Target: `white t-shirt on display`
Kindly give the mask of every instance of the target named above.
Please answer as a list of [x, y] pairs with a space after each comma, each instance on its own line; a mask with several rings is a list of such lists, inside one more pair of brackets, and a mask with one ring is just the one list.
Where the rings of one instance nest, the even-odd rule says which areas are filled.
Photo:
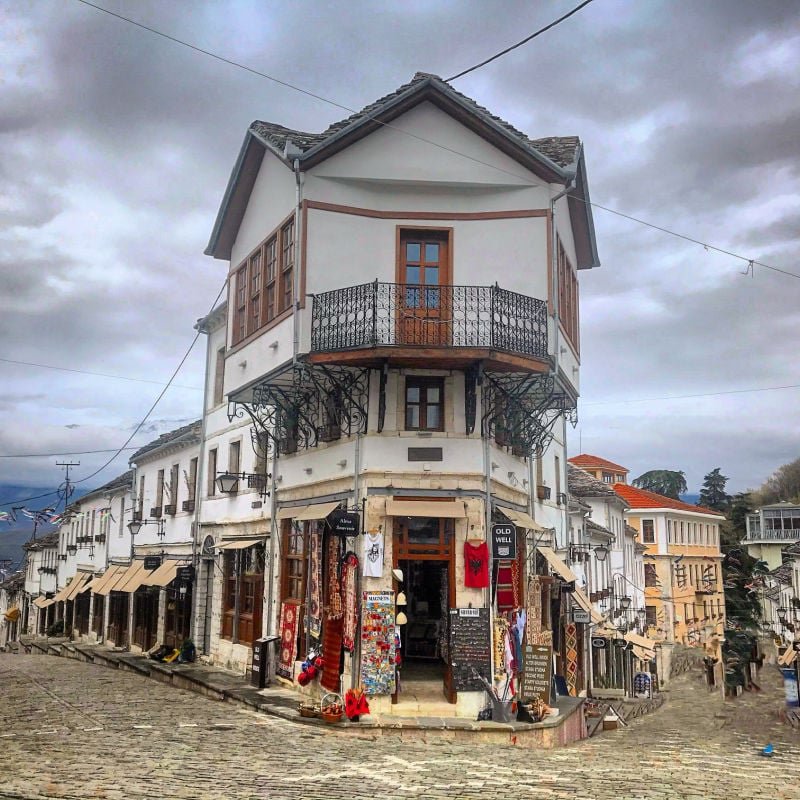
[[383, 571], [384, 547], [383, 535], [379, 534], [373, 534], [367, 533], [364, 538], [364, 549], [362, 562], [363, 566], [363, 575], [366, 577], [382, 577]]

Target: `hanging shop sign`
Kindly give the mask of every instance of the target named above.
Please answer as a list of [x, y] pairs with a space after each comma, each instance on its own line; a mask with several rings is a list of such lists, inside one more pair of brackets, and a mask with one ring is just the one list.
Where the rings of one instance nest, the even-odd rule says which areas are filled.
[[342, 536], [354, 536], [359, 534], [360, 530], [360, 516], [358, 512], [352, 512], [336, 510], [327, 518], [331, 529], [335, 533]]
[[628, 643], [625, 639], [614, 639], [613, 642], [615, 647], [617, 647], [622, 648], [627, 647]]
[[526, 700], [536, 697], [549, 704], [552, 679], [552, 661], [553, 651], [551, 646], [526, 643], [523, 652], [523, 674], [521, 684], [522, 697]]
[[192, 565], [187, 565], [178, 567], [176, 573], [176, 579], [183, 581], [193, 581], [195, 576], [195, 569]]
[[161, 556], [145, 556], [143, 564], [145, 570], [150, 571], [157, 569], [161, 566], [162, 562]]
[[589, 624], [591, 620], [590, 613], [582, 608], [573, 608], [572, 613], [573, 622], [585, 624]]
[[395, 673], [396, 669], [395, 646], [395, 594], [391, 592], [363, 592], [362, 598], [361, 635], [361, 682], [366, 695], [381, 695], [392, 694], [395, 690]]
[[608, 640], [602, 637], [593, 637], [591, 640], [591, 644], [593, 648], [598, 649], [606, 649], [607, 647]]
[[458, 691], [482, 691], [486, 686], [477, 675], [489, 680], [491, 676], [490, 624], [488, 608], [458, 608], [449, 610], [449, 649], [452, 672], [453, 690]]
[[491, 531], [492, 545], [492, 553], [493, 559], [510, 560], [516, 559], [516, 528], [512, 523], [493, 524]]

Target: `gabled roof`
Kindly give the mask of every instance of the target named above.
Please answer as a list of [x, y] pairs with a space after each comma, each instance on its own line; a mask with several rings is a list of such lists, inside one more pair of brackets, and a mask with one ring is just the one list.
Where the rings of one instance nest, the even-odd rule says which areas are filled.
[[788, 564], [783, 564], [767, 574], [779, 582], [788, 585], [792, 585], [792, 567]]
[[716, 516], [724, 519], [723, 514], [714, 510], [697, 505], [693, 505], [646, 490], [641, 489], [627, 484], [616, 483], [613, 488], [616, 493], [630, 504], [631, 509], [656, 509], [669, 508], [677, 510]]
[[616, 538], [613, 532], [590, 519], [587, 519], [585, 525], [587, 533], [591, 535], [598, 535], [607, 538], [612, 541]]
[[8, 591], [18, 591], [24, 586], [25, 578], [25, 572], [20, 570], [10, 575], [10, 576], [0, 583], [0, 589], [4, 589]]
[[51, 547], [57, 546], [59, 541], [59, 531], [54, 531], [38, 538], [30, 540], [22, 545], [23, 549], [27, 551], [39, 550]]
[[579, 497], [610, 497], [621, 500], [611, 485], [598, 480], [588, 473], [569, 463], [567, 465], [567, 476], [569, 493]]
[[628, 469], [615, 463], [595, 455], [587, 454], [581, 454], [568, 459], [568, 462], [582, 468], [590, 468], [597, 467], [608, 470], [615, 470], [613, 471], [628, 473]]
[[169, 445], [189, 445], [200, 441], [202, 420], [198, 420], [169, 432], [163, 434], [153, 441], [144, 446], [135, 452], [130, 458], [129, 463], [134, 463], [141, 459], [145, 454], [155, 455], [155, 452]]
[[412, 80], [348, 117], [331, 125], [320, 134], [290, 129], [275, 123], [257, 120], [250, 125], [231, 176], [205, 254], [218, 258], [228, 259], [263, 157], [267, 149], [290, 169], [296, 160], [303, 171], [309, 169], [425, 101], [431, 102], [549, 183], [565, 184], [573, 179], [576, 183], [567, 194], [574, 231], [579, 269], [599, 266], [582, 146], [577, 136], [532, 139], [435, 75], [417, 72]]
[[112, 479], [106, 483], [89, 492], [71, 504], [71, 507], [77, 507], [84, 501], [89, 500], [100, 494], [112, 493], [118, 490], [123, 489], [132, 488], [133, 474], [133, 470], [129, 470]]

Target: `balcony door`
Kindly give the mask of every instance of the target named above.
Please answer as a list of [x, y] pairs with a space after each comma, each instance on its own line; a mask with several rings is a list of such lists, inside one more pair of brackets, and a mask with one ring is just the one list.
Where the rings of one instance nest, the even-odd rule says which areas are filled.
[[398, 344], [430, 346], [444, 346], [452, 344], [452, 280], [450, 258], [452, 229], [399, 229], [397, 314]]

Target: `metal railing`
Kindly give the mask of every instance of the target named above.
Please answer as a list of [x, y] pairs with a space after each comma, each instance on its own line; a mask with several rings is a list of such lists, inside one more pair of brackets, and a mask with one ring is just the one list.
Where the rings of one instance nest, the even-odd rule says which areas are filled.
[[494, 286], [429, 286], [375, 282], [319, 293], [313, 297], [311, 333], [311, 351], [316, 352], [336, 351], [379, 346], [415, 346], [424, 347], [489, 348], [547, 358], [547, 302]]
[[800, 540], [800, 529], [778, 529], [772, 530], [767, 529], [763, 530], [751, 530], [750, 534], [745, 536], [744, 541], [796, 541]]

